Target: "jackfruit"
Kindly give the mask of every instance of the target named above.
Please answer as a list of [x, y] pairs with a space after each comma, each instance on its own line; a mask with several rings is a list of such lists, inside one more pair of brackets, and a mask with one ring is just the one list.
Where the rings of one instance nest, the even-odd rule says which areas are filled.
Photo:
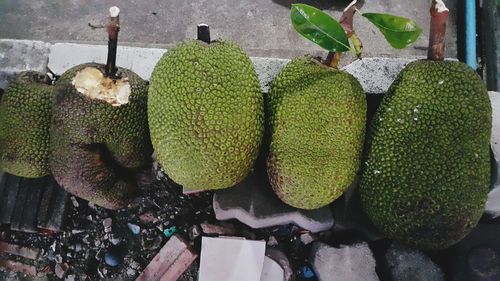
[[119, 68], [115, 78], [104, 77], [104, 65], [94, 64], [82, 64], [67, 70], [56, 83], [56, 89], [51, 132], [51, 149], [50, 166], [56, 181], [70, 193], [106, 208], [113, 209], [123, 208], [136, 189], [135, 174], [143, 167], [149, 163], [152, 151], [147, 122], [147, 83], [130, 70]]
[[360, 165], [364, 138], [367, 106], [365, 94], [359, 82], [352, 75], [321, 64], [313, 59], [299, 58], [291, 61], [276, 78], [271, 85], [268, 104], [271, 139], [269, 154], [267, 160], [267, 169], [270, 182], [275, 192], [282, 201], [294, 207], [304, 209], [314, 209], [322, 207], [334, 201], [352, 184]]
[[39, 73], [30, 71], [19, 74], [10, 84], [3, 95], [0, 100], [0, 169], [17, 176], [32, 178], [45, 176], [50, 173], [48, 161], [49, 153], [49, 131], [51, 116], [53, 93], [53, 86], [49, 85], [50, 79]]
[[458, 242], [477, 224], [482, 214], [490, 183], [490, 138], [492, 123], [491, 107], [486, 88], [475, 72], [463, 63], [454, 61], [433, 61], [423, 60], [410, 63], [399, 75], [384, 98], [372, 121], [369, 135], [367, 159], [361, 182], [360, 190], [363, 206], [370, 219], [388, 237], [418, 248], [432, 250], [445, 248]]
[[264, 114], [263, 98], [257, 76], [249, 57], [235, 43], [224, 41], [215, 41], [209, 44], [195, 40], [182, 43], [162, 57], [153, 71], [149, 93], [148, 119], [151, 130], [151, 138], [158, 161], [172, 180], [188, 189], [208, 190], [231, 187], [241, 181], [249, 172], [257, 158], [263, 134]]

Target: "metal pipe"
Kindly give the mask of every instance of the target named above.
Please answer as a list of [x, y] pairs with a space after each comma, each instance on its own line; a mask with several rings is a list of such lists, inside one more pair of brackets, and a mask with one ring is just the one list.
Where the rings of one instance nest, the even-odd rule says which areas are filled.
[[465, 22], [466, 26], [465, 30], [466, 36], [465, 34], [466, 53], [465, 51], [466, 58], [466, 62], [469, 66], [475, 70], [477, 69], [477, 65], [476, 32], [476, 0], [466, 0], [465, 7]]

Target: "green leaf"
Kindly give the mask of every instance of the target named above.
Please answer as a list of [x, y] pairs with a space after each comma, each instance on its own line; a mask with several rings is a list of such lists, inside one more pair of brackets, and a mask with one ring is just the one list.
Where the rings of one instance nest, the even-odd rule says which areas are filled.
[[402, 49], [413, 43], [418, 39], [420, 35], [422, 30], [415, 22], [410, 19], [393, 15], [387, 14], [369, 13], [365, 13], [361, 15], [366, 18], [378, 28], [382, 33], [391, 46], [398, 49]]
[[331, 52], [344, 52], [350, 50], [349, 42], [344, 30], [339, 22], [338, 22], [328, 15], [320, 10], [311, 6], [304, 4], [292, 4], [291, 17], [292, 24], [297, 32], [306, 38], [315, 43], [324, 49]]

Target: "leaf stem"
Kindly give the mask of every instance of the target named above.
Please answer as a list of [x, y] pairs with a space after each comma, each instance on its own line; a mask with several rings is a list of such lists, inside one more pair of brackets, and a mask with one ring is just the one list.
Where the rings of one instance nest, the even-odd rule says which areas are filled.
[[[356, 6], [357, 0], [353, 0], [345, 9], [339, 21], [340, 24], [346, 33], [347, 38], [349, 38], [353, 44], [355, 52], [358, 58], [362, 57], [361, 56], [362, 43], [359, 38], [355, 33], [353, 22], [355, 14], [358, 10]], [[324, 64], [330, 67], [337, 68], [341, 58], [342, 52], [329, 52]]]
[[108, 38], [108, 48], [107, 61], [105, 69], [105, 77], [114, 77], [117, 71], [116, 64], [116, 60], [118, 39], [118, 35], [120, 28], [119, 19], [119, 15], [120, 11], [118, 7], [114, 6], [109, 8], [110, 16], [110, 20], [107, 26]]
[[445, 5], [442, 0], [433, 0], [432, 5], [430, 9], [431, 19], [429, 39], [428, 56], [428, 60], [444, 60], [445, 40], [446, 30], [449, 13], [448, 9]]
[[348, 38], [350, 39], [354, 47], [354, 52], [359, 59], [361, 56], [361, 51], [363, 46], [361, 41], [355, 32], [353, 24], [354, 19], [354, 15], [359, 11], [356, 6], [358, 0], [354, 0], [345, 8], [343, 13], [339, 21], [339, 22], [344, 29]]

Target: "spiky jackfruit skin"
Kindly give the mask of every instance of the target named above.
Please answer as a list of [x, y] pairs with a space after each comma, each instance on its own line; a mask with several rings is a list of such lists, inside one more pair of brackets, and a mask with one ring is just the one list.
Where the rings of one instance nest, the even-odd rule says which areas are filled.
[[131, 92], [128, 103], [120, 106], [113, 106], [105, 101], [89, 98], [78, 92], [71, 83], [77, 72], [87, 67], [96, 67], [104, 73], [104, 66], [97, 64], [83, 64], [74, 67], [65, 72], [57, 82], [51, 132], [51, 144], [52, 154], [50, 160], [51, 170], [57, 182], [69, 192], [105, 208], [116, 209], [124, 207], [136, 189], [135, 172], [149, 163], [152, 150], [150, 142], [147, 121], [147, 94], [148, 84], [132, 71], [120, 68], [116, 74], [121, 77], [127, 77], [131, 87]]
[[322, 65], [310, 58], [299, 58], [291, 61], [272, 83], [269, 95], [269, 126], [272, 138], [267, 163], [268, 176], [275, 192], [282, 201], [294, 207], [304, 209], [314, 209], [322, 207], [334, 201], [352, 184], [359, 168], [364, 138], [367, 106], [365, 94], [359, 82], [350, 74]]
[[389, 90], [373, 119], [369, 136], [368, 156], [362, 179], [360, 190], [363, 206], [367, 214], [378, 228], [389, 237], [415, 247], [432, 250], [445, 248], [461, 240], [478, 222], [482, 214], [490, 183], [489, 149], [492, 118], [491, 107], [486, 88], [475, 72], [463, 63], [447, 61], [418, 61], [409, 64], [400, 74]]
[[200, 41], [189, 41], [180, 44], [163, 56], [156, 66], [152, 75], [148, 103], [148, 116], [153, 146], [159, 162], [173, 180], [189, 189], [218, 189], [231, 187], [245, 178], [257, 158], [263, 134], [264, 118], [263, 98], [256, 73], [249, 58], [236, 44], [224, 41], [207, 44]]
[[50, 173], [48, 161], [49, 151], [49, 131], [51, 116], [53, 93], [53, 86], [46, 83], [45, 75], [35, 72], [30, 71], [21, 73], [12, 81], [2, 97], [0, 101], [0, 169], [12, 174], [22, 177], [32, 178], [45, 176]]

